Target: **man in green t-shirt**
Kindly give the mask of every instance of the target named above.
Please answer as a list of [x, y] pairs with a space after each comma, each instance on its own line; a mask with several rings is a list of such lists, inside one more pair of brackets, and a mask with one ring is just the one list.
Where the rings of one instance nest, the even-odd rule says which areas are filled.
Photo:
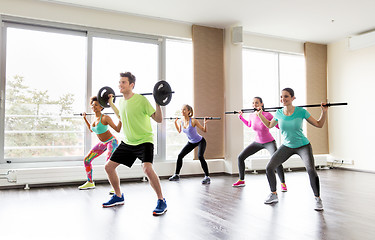
[[123, 96], [119, 101], [119, 109], [113, 104], [113, 95], [109, 94], [109, 104], [122, 123], [123, 132], [125, 136], [124, 141], [118, 146], [105, 166], [108, 178], [113, 188], [115, 193], [109, 201], [103, 204], [103, 207], [110, 207], [124, 204], [124, 198], [120, 188], [120, 181], [115, 169], [121, 164], [131, 167], [138, 157], [142, 162], [143, 171], [149, 179], [150, 183], [156, 194], [158, 199], [157, 205], [152, 215], [163, 215], [167, 209], [167, 205], [162, 193], [159, 177], [155, 172], [152, 165], [154, 153], [153, 136], [150, 117], [158, 123], [162, 123], [162, 114], [160, 106], [156, 103], [156, 111], [145, 97], [139, 94], [133, 93], [136, 77], [129, 72], [120, 73], [119, 89]]

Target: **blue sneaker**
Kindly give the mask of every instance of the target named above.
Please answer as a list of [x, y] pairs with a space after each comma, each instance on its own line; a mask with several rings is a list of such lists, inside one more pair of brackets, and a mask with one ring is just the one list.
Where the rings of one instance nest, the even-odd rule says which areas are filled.
[[153, 212], [153, 215], [156, 216], [164, 214], [167, 210], [167, 205], [165, 199], [161, 200], [162, 199], [158, 199], [156, 208], [155, 209]]
[[115, 193], [108, 202], [102, 204], [103, 207], [112, 207], [118, 205], [124, 205], [124, 197], [123, 193], [121, 197], [122, 198], [118, 197]]

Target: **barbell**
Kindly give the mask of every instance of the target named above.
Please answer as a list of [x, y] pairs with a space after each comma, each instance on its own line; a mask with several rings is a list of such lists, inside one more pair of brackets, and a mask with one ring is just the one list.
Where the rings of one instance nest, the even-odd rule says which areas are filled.
[[[221, 120], [221, 118], [219, 117], [207, 117], [206, 119], [211, 120]], [[181, 119], [180, 117], [166, 117], [163, 119], [171, 120], [175, 120], [176, 118]], [[76, 116], [81, 116], [84, 114], [80, 113], [76, 113], [72, 115]], [[205, 119], [204, 117], [193, 117], [196, 119]], [[86, 113], [86, 115], [95, 115], [95, 113]], [[111, 114], [115, 114], [113, 113], [101, 113], [103, 114], [107, 114], [105, 115]]]
[[[337, 106], [348, 105], [347, 103], [328, 103], [323, 106], [325, 106], [329, 107], [333, 106]], [[284, 107], [271, 107], [267, 108], [264, 108], [263, 111], [268, 111], [268, 112], [272, 111], [276, 111], [277, 109], [281, 109]], [[322, 105], [320, 104], [312, 104], [310, 105], [301, 105], [296, 107], [319, 107]], [[257, 109], [253, 108], [251, 109], [241, 109], [242, 112], [253, 112], [258, 111]], [[225, 112], [225, 114], [237, 114], [240, 112], [236, 111], [232, 111], [228, 112]]]
[[[75, 116], [83, 116], [83, 113], [74, 113], [76, 114], [72, 114]], [[95, 115], [95, 113], [86, 113], [86, 115]], [[106, 115], [111, 114], [115, 114], [113, 113], [101, 113]]]
[[[153, 93], [142, 93], [139, 95], [153, 95], [154, 98], [156, 103], [161, 106], [165, 106], [170, 103], [174, 91], [172, 91], [170, 86], [167, 81], [161, 80], [155, 84], [153, 91]], [[105, 86], [100, 89], [97, 95], [98, 101], [101, 106], [105, 108], [109, 108], [110, 106], [108, 102], [109, 98], [109, 94], [113, 94], [114, 96], [114, 100], [113, 100], [115, 103], [115, 97], [121, 97], [124, 95], [115, 95], [115, 93], [113, 89], [107, 86]]]
[[[221, 118], [219, 117], [206, 117], [208, 118], [200, 117], [192, 117], [195, 119], [201, 119], [216, 120], [221, 120]], [[175, 118], [181, 119], [180, 117], [165, 117], [164, 119], [173, 120], [177, 119]]]

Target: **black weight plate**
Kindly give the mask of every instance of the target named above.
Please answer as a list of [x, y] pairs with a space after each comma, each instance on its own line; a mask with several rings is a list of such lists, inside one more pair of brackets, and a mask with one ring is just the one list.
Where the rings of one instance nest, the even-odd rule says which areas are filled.
[[167, 81], [162, 80], [162, 81], [157, 82], [154, 87], [153, 94], [154, 98], [156, 103], [161, 106], [165, 106], [170, 103], [170, 102], [172, 98], [172, 93], [173, 93], [170, 86]]
[[[105, 108], [109, 108], [110, 106], [108, 102], [109, 98], [108, 95], [111, 94], [115, 95], [115, 93], [113, 89], [107, 86], [105, 86], [100, 89], [97, 95], [98, 101], [101, 106]], [[115, 97], [114, 100], [112, 101], [115, 101]]]

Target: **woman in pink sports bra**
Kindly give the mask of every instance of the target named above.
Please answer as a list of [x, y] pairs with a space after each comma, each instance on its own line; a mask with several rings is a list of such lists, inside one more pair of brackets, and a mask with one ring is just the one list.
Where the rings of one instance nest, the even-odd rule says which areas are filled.
[[[242, 115], [242, 111], [239, 112], [239, 119], [248, 127], [252, 127], [255, 132], [256, 132], [255, 141], [252, 143], [241, 152], [238, 157], [239, 180], [231, 186], [236, 187], [245, 187], [245, 164], [244, 162], [246, 158], [254, 154], [262, 149], [267, 149], [272, 157], [272, 155], [277, 149], [276, 143], [268, 128], [267, 128], [255, 113], [249, 114], [249, 120], [244, 119]], [[282, 164], [276, 168], [276, 170], [280, 178], [282, 191], [286, 192], [287, 190], [284, 173]], [[254, 97], [253, 102], [253, 108], [264, 108], [263, 100], [259, 97]], [[273, 119], [273, 115], [268, 112], [263, 112], [263, 115], [269, 120]]]
[[90, 100], [91, 107], [95, 115], [95, 119], [91, 125], [86, 118], [86, 113], [82, 113], [83, 118], [87, 126], [90, 131], [96, 133], [100, 141], [99, 143], [94, 146], [84, 159], [84, 164], [87, 176], [87, 182], [77, 188], [81, 190], [91, 189], [95, 188], [95, 184], [92, 177], [92, 172], [93, 172], [91, 163], [95, 158], [99, 156], [108, 149], [107, 157], [107, 161], [118, 146], [118, 142], [114, 135], [108, 130], [108, 125], [112, 128], [117, 132], [120, 132], [122, 125], [121, 119], [116, 126], [110, 116], [102, 114], [103, 107], [100, 105], [96, 96], [92, 96]]

